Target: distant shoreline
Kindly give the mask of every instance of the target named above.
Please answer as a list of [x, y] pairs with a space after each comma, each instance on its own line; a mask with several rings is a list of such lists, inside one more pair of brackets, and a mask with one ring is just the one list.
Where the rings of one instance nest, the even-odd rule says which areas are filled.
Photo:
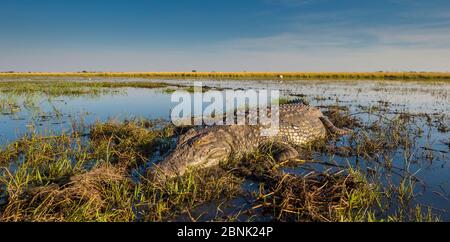
[[155, 79], [173, 78], [177, 79], [196, 78], [203, 79], [207, 78], [216, 79], [282, 79], [290, 80], [309, 79], [332, 80], [338, 80], [340, 79], [347, 80], [363, 79], [372, 80], [443, 80], [450, 81], [450, 72], [48, 72], [0, 72], [0, 77], [15, 77], [19, 78], [28, 77], [112, 77], [143, 78]]

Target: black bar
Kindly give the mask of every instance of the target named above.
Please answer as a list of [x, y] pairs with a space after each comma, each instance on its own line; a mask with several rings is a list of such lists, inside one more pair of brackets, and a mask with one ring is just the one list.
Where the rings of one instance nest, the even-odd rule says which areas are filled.
[[[293, 241], [305, 241], [318, 240], [322, 241], [349, 240], [363, 241], [370, 240], [378, 241], [391, 240], [397, 237], [403, 241], [408, 238], [415, 238], [426, 235], [429, 242], [432, 236], [447, 235], [448, 223], [0, 223], [0, 231], [11, 236], [22, 239], [40, 239], [60, 241], [71, 240], [79, 241], [92, 240], [104, 241], [110, 239], [126, 241], [215, 241]], [[208, 235], [206, 231], [211, 231]]]

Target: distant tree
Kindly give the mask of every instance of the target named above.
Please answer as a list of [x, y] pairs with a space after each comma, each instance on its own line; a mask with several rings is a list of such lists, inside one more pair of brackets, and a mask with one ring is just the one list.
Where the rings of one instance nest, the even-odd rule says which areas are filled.
[[198, 71], [196, 70], [192, 70], [193, 73], [196, 73]]

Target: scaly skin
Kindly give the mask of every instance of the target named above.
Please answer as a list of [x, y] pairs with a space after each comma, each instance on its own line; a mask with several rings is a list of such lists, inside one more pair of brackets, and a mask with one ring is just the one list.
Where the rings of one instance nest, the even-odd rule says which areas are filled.
[[282, 151], [275, 158], [280, 161], [289, 160], [295, 158], [300, 154], [291, 146], [301, 146], [306, 145], [312, 142], [326, 138], [327, 130], [331, 133], [342, 135], [351, 132], [348, 130], [338, 129], [323, 115], [319, 109], [299, 104], [286, 104], [279, 107], [279, 132], [277, 136], [273, 137], [267, 137], [261, 136], [261, 129], [265, 127], [258, 125], [245, 125], [215, 126], [207, 127], [200, 129], [191, 129], [185, 134], [181, 136], [174, 151], [161, 162], [157, 165], [157, 177], [165, 179], [184, 174], [189, 167], [209, 167], [218, 165], [220, 161], [223, 161], [233, 157], [237, 157], [255, 151], [262, 145], [266, 143], [273, 142], [282, 145]]

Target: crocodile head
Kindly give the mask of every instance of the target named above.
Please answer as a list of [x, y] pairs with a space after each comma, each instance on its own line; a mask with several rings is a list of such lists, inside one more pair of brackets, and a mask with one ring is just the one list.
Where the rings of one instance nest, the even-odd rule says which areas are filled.
[[178, 144], [174, 151], [164, 159], [164, 161], [158, 164], [154, 172], [153, 176], [158, 179], [163, 180], [182, 175], [191, 167], [196, 167], [205, 168], [217, 165], [222, 161], [227, 159], [231, 152], [231, 148], [219, 130], [214, 132], [203, 132], [193, 131], [180, 137]]

